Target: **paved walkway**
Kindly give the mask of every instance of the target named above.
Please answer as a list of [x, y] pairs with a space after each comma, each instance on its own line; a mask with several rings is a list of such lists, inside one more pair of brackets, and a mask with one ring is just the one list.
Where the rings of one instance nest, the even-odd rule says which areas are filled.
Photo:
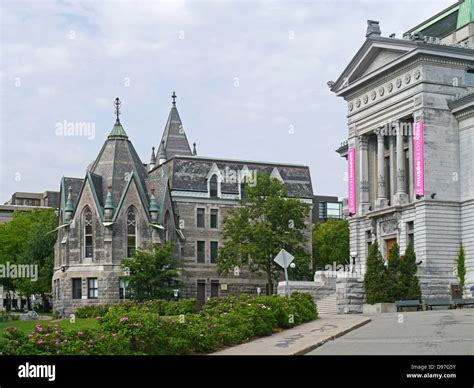
[[371, 316], [372, 321], [363, 327], [333, 341], [329, 342], [309, 353], [313, 355], [474, 355], [474, 307], [452, 310], [443, 310], [379, 314]]
[[354, 329], [364, 325], [370, 321], [369, 317], [358, 315], [321, 315], [318, 319], [281, 332], [217, 352], [212, 354], [219, 355], [291, 355], [304, 354], [312, 350], [330, 340], [340, 336]]

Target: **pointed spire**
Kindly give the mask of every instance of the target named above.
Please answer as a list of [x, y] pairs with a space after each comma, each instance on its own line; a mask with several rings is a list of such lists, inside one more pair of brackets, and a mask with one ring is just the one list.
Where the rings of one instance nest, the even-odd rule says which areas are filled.
[[[192, 150], [187, 138], [185, 130], [176, 107], [176, 94], [174, 91], [171, 97], [172, 97], [172, 106], [161, 139], [165, 141], [166, 147], [166, 161], [176, 155], [187, 156], [192, 156]], [[158, 156], [163, 150], [162, 142], [158, 150]]]
[[149, 171], [150, 171], [156, 166], [156, 162], [155, 147], [152, 147], [152, 152], [149, 165]]
[[121, 114], [120, 110], [121, 102], [119, 98], [117, 97], [114, 102], [116, 118], [116, 121], [113, 128], [108, 137], [108, 139], [116, 138], [127, 139], [128, 139], [128, 136], [122, 126], [120, 122], [119, 115]]
[[151, 189], [150, 204], [149, 209], [150, 213], [155, 212], [157, 213], [159, 210], [155, 195], [154, 196], [155, 190], [154, 188]]
[[110, 184], [108, 187], [108, 191], [104, 208], [106, 210], [112, 210], [114, 209], [112, 193], [112, 187]]
[[196, 148], [196, 144], [194, 141], [193, 146], [193, 155], [196, 156], [197, 154]]
[[70, 212], [71, 214], [74, 210], [74, 208], [72, 198], [72, 188], [71, 185], [68, 189], [68, 194], [65, 206], [65, 212]]
[[166, 162], [167, 158], [166, 153], [165, 142], [166, 141], [162, 140], [160, 149], [158, 155], [159, 164], [161, 165], [162, 164], [165, 162]]

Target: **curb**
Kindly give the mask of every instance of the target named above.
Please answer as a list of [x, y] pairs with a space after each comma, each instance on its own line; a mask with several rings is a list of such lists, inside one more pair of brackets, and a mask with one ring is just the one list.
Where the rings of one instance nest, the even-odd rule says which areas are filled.
[[351, 331], [359, 328], [365, 325], [370, 322], [371, 322], [371, 318], [367, 318], [367, 319], [363, 321], [358, 323], [353, 326], [339, 332], [338, 333], [318, 342], [315, 344], [308, 346], [303, 349], [292, 354], [294, 355], [304, 355], [317, 348], [321, 346], [327, 342], [333, 340], [346, 334]]

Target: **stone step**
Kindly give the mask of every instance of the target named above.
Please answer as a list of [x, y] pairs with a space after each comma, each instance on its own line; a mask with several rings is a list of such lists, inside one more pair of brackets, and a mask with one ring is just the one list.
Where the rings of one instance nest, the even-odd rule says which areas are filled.
[[318, 310], [318, 314], [335, 314], [337, 313], [336, 304], [336, 293], [333, 293], [320, 300], [316, 301], [317, 308]]

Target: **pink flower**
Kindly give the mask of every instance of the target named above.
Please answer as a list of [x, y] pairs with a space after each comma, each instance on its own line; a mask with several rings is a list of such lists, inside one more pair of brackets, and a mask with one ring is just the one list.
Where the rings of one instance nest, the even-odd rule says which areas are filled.
[[45, 337], [49, 337], [50, 335], [50, 333], [46, 333], [45, 336]]
[[121, 322], [126, 321], [128, 321], [128, 317], [124, 317], [120, 318], [120, 320]]
[[43, 342], [43, 340], [42, 339], [38, 339], [37, 343], [40, 344], [44, 343]]
[[103, 317], [99, 316], [94, 317], [97, 319], [101, 319]]
[[39, 325], [38, 325], [35, 327], [38, 332], [42, 332], [43, 330], [41, 326]]
[[46, 327], [47, 331], [50, 327], [50, 324], [47, 324]]

